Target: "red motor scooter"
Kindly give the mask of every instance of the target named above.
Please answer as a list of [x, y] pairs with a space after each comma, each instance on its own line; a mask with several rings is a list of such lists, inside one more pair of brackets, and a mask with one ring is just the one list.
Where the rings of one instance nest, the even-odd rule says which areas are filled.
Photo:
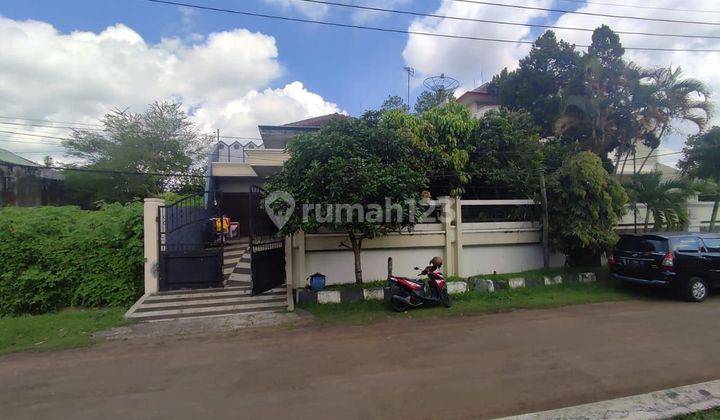
[[[400, 312], [423, 306], [431, 306], [442, 305], [449, 308], [451, 305], [451, 300], [448, 293], [445, 279], [443, 275], [439, 270], [442, 265], [442, 258], [435, 257], [430, 261], [430, 265], [423, 270], [419, 275], [428, 275], [428, 280], [427, 284], [421, 279], [412, 279], [404, 277], [394, 276], [388, 276], [388, 282], [390, 287], [391, 293], [390, 303], [393, 310]], [[420, 270], [416, 266], [415, 270]]]

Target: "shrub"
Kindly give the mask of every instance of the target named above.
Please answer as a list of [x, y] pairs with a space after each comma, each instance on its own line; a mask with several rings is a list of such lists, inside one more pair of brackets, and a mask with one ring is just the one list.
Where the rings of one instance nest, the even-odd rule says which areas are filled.
[[114, 204], [102, 205], [98, 211], [87, 211], [74, 207], [50, 207], [24, 208], [8, 207], [0, 209], [0, 316], [27, 313], [42, 313], [70, 306], [123, 306], [131, 304], [142, 292], [143, 256], [143, 227], [141, 202], [126, 205]]

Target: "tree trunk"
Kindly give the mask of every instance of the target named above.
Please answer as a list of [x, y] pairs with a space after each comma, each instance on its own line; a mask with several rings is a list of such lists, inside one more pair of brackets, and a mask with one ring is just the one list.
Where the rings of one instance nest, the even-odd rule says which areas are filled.
[[648, 232], [649, 221], [650, 213], [650, 209], [649, 205], [646, 204], [646, 212], [644, 224], [644, 231], [645, 233]]
[[717, 218], [718, 210], [720, 206], [720, 196], [716, 196], [714, 202], [713, 210], [712, 211], [710, 223], [709, 227], [709, 231], [712, 232], [714, 231], [715, 225]]
[[348, 233], [354, 255], [355, 279], [355, 283], [359, 285], [363, 284], [362, 274], [361, 261], [361, 257], [362, 237], [356, 237], [354, 233]]
[[[656, 148], [652, 148], [648, 154], [643, 160], [642, 165], [641, 163], [640, 168], [634, 173], [640, 173], [649, 159], [652, 154], [657, 150], [657, 146]], [[665, 130], [666, 132], [667, 125], [664, 125], [658, 137], [658, 139], [662, 139], [662, 135], [663, 137]]]

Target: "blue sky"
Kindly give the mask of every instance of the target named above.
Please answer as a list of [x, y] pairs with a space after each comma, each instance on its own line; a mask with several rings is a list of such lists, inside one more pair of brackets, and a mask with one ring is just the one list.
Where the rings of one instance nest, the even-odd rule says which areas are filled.
[[[79, 30], [97, 32], [117, 23], [123, 23], [141, 34], [147, 42], [156, 43], [164, 37], [182, 37], [192, 33], [206, 34], [240, 27], [270, 35], [276, 39], [285, 74], [273, 84], [278, 87], [294, 80], [301, 80], [308, 89], [335, 103], [353, 115], [365, 109], [379, 106], [388, 94], [406, 95], [406, 81], [402, 52], [408, 36], [337, 28], [194, 10], [182, 13], [179, 7], [155, 4], [139, 0], [108, 0], [94, 1], [86, 0], [54, 1], [35, 1], [6, 1], [0, 8], [1, 15], [17, 20], [34, 19], [50, 23], [63, 32]], [[259, 0], [195, 2], [220, 7], [291, 16], [308, 17], [301, 13]], [[389, 15], [385, 18], [372, 21], [374, 25], [406, 29], [412, 19], [408, 16]], [[322, 16], [324, 20], [350, 21], [352, 13], [334, 7], [329, 14]], [[412, 6], [412, 10], [433, 12], [440, 2], [424, 1]]]
[[[406, 96], [405, 66], [416, 68], [411, 103], [420, 91], [423, 78], [444, 72], [461, 80], [461, 91], [472, 88], [507, 66], [513, 68], [530, 47], [524, 44], [506, 44], [336, 28], [187, 9], [139, 0], [33, 0], [6, 0], [0, 4], [0, 36], [6, 47], [0, 50], [0, 116], [52, 120], [95, 124], [103, 114], [115, 108], [140, 111], [153, 100], [182, 100], [201, 130], [210, 132], [219, 127], [224, 134], [257, 137], [257, 125], [282, 123], [330, 112], [346, 112], [354, 116], [369, 108], [377, 108], [389, 94]], [[330, 6], [319, 6], [296, 0], [194, 0], [196, 4], [286, 16], [436, 33], [530, 41], [542, 33], [539, 29], [377, 13], [366, 13]], [[640, 21], [504, 8], [452, 0], [335, 0], [342, 2], [462, 17], [593, 28], [605, 23], [617, 30], [719, 35], [718, 27]], [[494, 0], [503, 3], [625, 15], [720, 21], [720, 14], [647, 10], [627, 5], [705, 9], [720, 9], [714, 0], [656, 0], [652, 1], [588, 0], [592, 2], [623, 4], [627, 7], [580, 3], [568, 0]], [[687, 76], [699, 77], [720, 92], [720, 54], [629, 52], [627, 58], [645, 66], [682, 65]], [[627, 46], [718, 48], [717, 40], [685, 40], [622, 35], [621, 40]], [[47, 144], [21, 143], [26, 137], [6, 133], [0, 137], [0, 147], [17, 151], [49, 149]], [[692, 129], [681, 126], [662, 148], [677, 151]], [[589, 44], [588, 32], [558, 31], [559, 37], [578, 44]], [[26, 133], [68, 135], [57, 129], [24, 127]]]

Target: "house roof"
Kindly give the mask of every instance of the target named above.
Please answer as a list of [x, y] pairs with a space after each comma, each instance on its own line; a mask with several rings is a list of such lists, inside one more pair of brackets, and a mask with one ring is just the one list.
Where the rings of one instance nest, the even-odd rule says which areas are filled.
[[320, 116], [306, 119], [294, 122], [289, 123], [282, 125], [282, 127], [307, 128], [320, 128], [324, 126], [334, 120], [351, 118], [345, 115], [337, 113], [333, 113]]
[[4, 163], [11, 164], [29, 166], [41, 166], [36, 163], [26, 159], [18, 155], [8, 151], [4, 149], [0, 149], [0, 163]]
[[492, 105], [500, 105], [499, 99], [488, 90], [488, 83], [486, 83], [472, 90], [465, 92], [456, 100], [460, 103], [466, 104], [474, 102], [478, 102], [483, 104]]

